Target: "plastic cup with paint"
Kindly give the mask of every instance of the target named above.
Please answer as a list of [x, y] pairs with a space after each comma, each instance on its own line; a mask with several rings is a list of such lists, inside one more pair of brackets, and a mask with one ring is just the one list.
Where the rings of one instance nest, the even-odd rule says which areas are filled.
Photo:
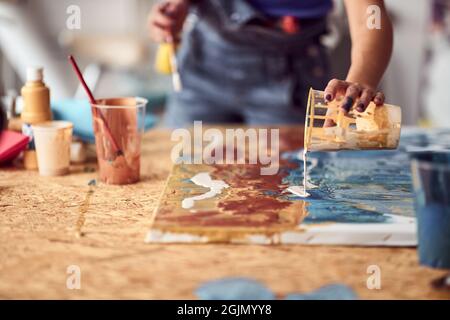
[[124, 98], [118, 98], [98, 99], [95, 104], [92, 104], [93, 124], [95, 139], [100, 181], [110, 184], [115, 184], [119, 185], [139, 182], [140, 176], [141, 141], [144, 130], [145, 116], [145, 111], [147, 100], [142, 98], [126, 97]]
[[401, 126], [401, 108], [397, 106], [385, 104], [382, 106], [377, 106], [372, 102], [369, 104], [364, 112], [358, 112], [354, 107], [358, 102], [357, 100], [348, 113], [344, 114], [340, 108], [341, 96], [330, 102], [326, 101], [324, 91], [315, 90], [311, 88], [309, 94], [305, 117], [304, 134], [303, 171], [303, 186], [292, 186], [287, 190], [300, 197], [309, 197], [307, 182], [307, 152], [314, 151], [366, 150], [396, 149], [399, 145]]
[[[411, 152], [411, 156], [412, 160], [411, 164], [414, 190], [415, 194], [415, 207], [417, 219], [418, 231], [418, 246], [419, 260], [422, 265], [440, 269], [450, 269], [450, 149], [444, 149], [442, 150], [416, 150]], [[450, 275], [434, 282], [440, 286], [445, 286], [450, 290]]]
[[72, 137], [73, 125], [71, 122], [63, 121], [50, 121], [37, 124], [32, 126], [34, 136], [37, 155], [39, 173], [43, 176], [57, 176], [67, 174], [69, 171], [70, 159], [70, 148]]
[[351, 150], [363, 150], [396, 149], [399, 143], [401, 126], [401, 108], [397, 106], [386, 104], [382, 106], [376, 106], [372, 101], [364, 112], [357, 112], [354, 106], [357, 105], [357, 101], [346, 115], [339, 109], [340, 103], [339, 96], [335, 101], [327, 102], [322, 91], [311, 89], [309, 95], [305, 123], [305, 133], [304, 138], [306, 151], [328, 151]]

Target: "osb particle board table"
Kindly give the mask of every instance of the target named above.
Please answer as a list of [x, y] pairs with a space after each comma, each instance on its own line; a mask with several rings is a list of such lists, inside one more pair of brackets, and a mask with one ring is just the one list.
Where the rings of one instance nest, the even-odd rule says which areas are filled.
[[[27, 298], [38, 299], [128, 298], [149, 299], [174, 299], [195, 298], [194, 290], [204, 281], [230, 276], [246, 276], [261, 280], [281, 297], [287, 293], [309, 291], [330, 283], [344, 283], [350, 285], [362, 299], [399, 299], [450, 298], [450, 294], [433, 290], [429, 284], [432, 279], [441, 276], [443, 272], [418, 266], [415, 248], [384, 248], [300, 246], [194, 245], [160, 245], [144, 244], [144, 238], [149, 228], [151, 214], [157, 203], [172, 164], [170, 160], [170, 131], [152, 130], [145, 135], [142, 156], [142, 181], [138, 184], [120, 187], [101, 184], [95, 187], [85, 218], [82, 237], [76, 237], [76, 227], [79, 220], [80, 208], [89, 190], [88, 182], [96, 177], [94, 162], [72, 167], [70, 176], [49, 178], [40, 177], [37, 173], [11, 167], [0, 169], [0, 298], [7, 299]], [[81, 290], [70, 290], [66, 288], [67, 267], [75, 264], [81, 268]], [[378, 265], [381, 269], [381, 290], [369, 290], [366, 285], [368, 265]]]

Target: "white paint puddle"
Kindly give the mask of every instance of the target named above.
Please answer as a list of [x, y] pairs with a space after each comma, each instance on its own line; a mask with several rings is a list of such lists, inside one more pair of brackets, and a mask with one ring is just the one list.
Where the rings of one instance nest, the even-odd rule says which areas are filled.
[[290, 186], [290, 187], [286, 189], [288, 191], [297, 196], [305, 198], [310, 196], [310, 194], [306, 192], [305, 188], [302, 186]]
[[222, 190], [231, 187], [222, 180], [213, 180], [208, 172], [200, 172], [190, 179], [194, 184], [210, 189], [209, 191], [203, 194], [183, 199], [182, 204], [182, 208], [189, 209], [193, 207], [196, 201], [198, 201], [212, 198], [222, 193]]

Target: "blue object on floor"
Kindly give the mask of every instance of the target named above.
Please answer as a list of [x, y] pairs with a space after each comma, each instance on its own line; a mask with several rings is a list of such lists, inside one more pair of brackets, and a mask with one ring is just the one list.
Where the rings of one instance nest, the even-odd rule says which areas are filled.
[[[67, 100], [62, 100], [52, 103], [52, 108], [54, 120], [64, 120], [72, 122], [74, 126], [73, 134], [82, 140], [88, 142], [93, 142], [95, 141], [93, 132], [91, 108], [88, 100], [66, 99]], [[150, 113], [146, 113], [145, 122], [145, 130], [152, 128], [158, 120], [158, 117]]]
[[[242, 277], [232, 277], [209, 281], [201, 285], [196, 291], [196, 295], [203, 300], [272, 300], [276, 298], [274, 293], [262, 283], [254, 279]], [[357, 299], [357, 295], [349, 286], [342, 284], [330, 284], [309, 293], [293, 293], [285, 296], [285, 300], [353, 300]]]
[[341, 284], [332, 284], [330, 285], [324, 286], [315, 291], [308, 293], [295, 293], [289, 294], [284, 298], [287, 300], [356, 300], [357, 298], [356, 294], [349, 286]]
[[275, 299], [275, 295], [261, 283], [255, 280], [248, 278], [226, 278], [207, 282], [201, 285], [196, 291], [198, 297], [203, 300], [271, 300]]

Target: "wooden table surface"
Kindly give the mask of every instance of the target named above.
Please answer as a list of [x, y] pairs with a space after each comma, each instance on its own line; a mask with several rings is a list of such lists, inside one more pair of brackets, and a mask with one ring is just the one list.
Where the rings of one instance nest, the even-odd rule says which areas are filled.
[[[0, 169], [0, 298], [7, 299], [27, 298], [38, 299], [86, 299], [100, 298], [175, 299], [196, 298], [195, 290], [202, 282], [229, 276], [243, 276], [255, 278], [263, 282], [281, 297], [288, 293], [309, 291], [331, 283], [342, 283], [350, 285], [362, 299], [407, 299], [450, 298], [450, 294], [432, 289], [430, 283], [431, 279], [444, 275], [443, 271], [419, 267], [415, 248], [383, 248], [308, 246], [188, 245], [145, 244], [144, 239], [149, 227], [151, 213], [156, 205], [171, 167], [170, 154], [170, 131], [152, 130], [145, 135], [142, 156], [142, 182], [122, 187], [99, 184], [94, 189], [83, 226], [84, 236], [76, 237], [77, 224], [80, 218], [80, 208], [89, 190], [88, 182], [96, 177], [94, 162], [72, 167], [70, 175], [50, 178], [40, 177], [37, 173], [11, 167]], [[81, 271], [81, 290], [69, 290], [66, 285], [67, 267], [77, 265]], [[371, 265], [378, 265], [381, 271], [381, 290], [368, 290], [366, 283], [369, 276], [366, 269]]]

